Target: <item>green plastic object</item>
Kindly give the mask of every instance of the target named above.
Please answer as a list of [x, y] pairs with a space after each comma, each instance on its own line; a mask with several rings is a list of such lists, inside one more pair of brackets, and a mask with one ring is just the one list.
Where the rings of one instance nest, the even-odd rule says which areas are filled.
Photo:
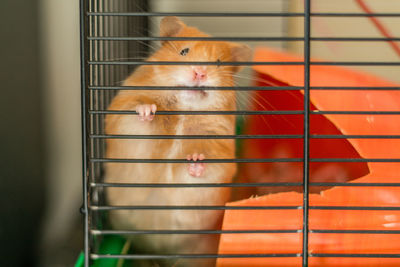
[[[126, 247], [128, 241], [124, 238], [120, 236], [104, 236], [99, 249], [99, 254], [108, 255], [106, 254], [114, 255], [127, 254]], [[91, 267], [123, 267], [128, 266], [126, 262], [121, 262], [121, 259], [97, 259], [92, 262]], [[81, 252], [75, 264], [75, 267], [84, 267], [84, 254], [85, 253]]]
[[[238, 116], [236, 120], [236, 135], [240, 135], [243, 134], [244, 124], [245, 120], [243, 116]], [[240, 155], [243, 148], [243, 143], [242, 139], [236, 139], [236, 154], [239, 155]]]
[[82, 251], [79, 255], [77, 260], [74, 266], [75, 267], [83, 267], [84, 265], [84, 254]]

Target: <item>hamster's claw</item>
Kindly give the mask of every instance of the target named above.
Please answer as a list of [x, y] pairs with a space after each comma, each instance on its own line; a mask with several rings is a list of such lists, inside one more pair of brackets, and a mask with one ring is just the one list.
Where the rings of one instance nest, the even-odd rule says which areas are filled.
[[204, 154], [200, 154], [194, 153], [195, 154], [187, 155], [187, 160], [192, 160], [196, 163], [189, 163], [188, 170], [190, 175], [195, 177], [199, 177], [203, 175], [205, 168], [205, 164], [200, 162], [197, 162], [195, 161], [200, 161], [205, 159], [205, 158]]
[[139, 117], [138, 117], [140, 121], [152, 121], [154, 117], [157, 107], [155, 104], [145, 104], [141, 105], [137, 105], [136, 108], [136, 112], [137, 112]]

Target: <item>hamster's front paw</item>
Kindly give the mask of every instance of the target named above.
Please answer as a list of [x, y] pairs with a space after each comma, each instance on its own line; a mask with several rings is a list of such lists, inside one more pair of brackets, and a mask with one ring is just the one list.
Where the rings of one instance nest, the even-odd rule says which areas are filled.
[[191, 155], [187, 155], [187, 160], [192, 160], [194, 161], [197, 163], [190, 163], [188, 167], [189, 174], [192, 176], [198, 177], [202, 176], [205, 170], [205, 164], [200, 162], [197, 162], [196, 161], [200, 161], [205, 159], [205, 158], [204, 154], [199, 154], [195, 153]]
[[138, 117], [140, 121], [152, 121], [154, 117], [157, 107], [155, 104], [143, 104], [141, 105], [137, 105], [136, 108], [136, 112], [138, 113]]

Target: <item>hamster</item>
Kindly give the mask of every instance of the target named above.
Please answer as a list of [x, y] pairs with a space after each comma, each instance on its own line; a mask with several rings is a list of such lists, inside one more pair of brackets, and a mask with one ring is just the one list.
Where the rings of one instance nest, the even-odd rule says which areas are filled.
[[[236, 96], [234, 91], [202, 90], [201, 87], [234, 86], [233, 75], [241, 68], [237, 66], [197, 65], [141, 65], [124, 82], [123, 86], [151, 86], [194, 87], [198, 90], [124, 90], [119, 92], [109, 106], [109, 110], [126, 110], [137, 111], [138, 115], [126, 115], [108, 114], [105, 120], [105, 132], [109, 135], [235, 135], [235, 117], [231, 115], [157, 115], [157, 111], [236, 111]], [[202, 159], [235, 159], [235, 141], [230, 139], [106, 139], [106, 158], [141, 159], [187, 159], [188, 163], [105, 163], [105, 183], [230, 183], [236, 171], [236, 163], [202, 163]], [[218, 210], [152, 210], [119, 210], [110, 212], [109, 216], [112, 228], [122, 230], [219, 230], [224, 211]], [[223, 206], [230, 198], [230, 189], [222, 187], [146, 188], [106, 188], [107, 203], [114, 206], [137, 205], [187, 206]], [[215, 41], [163, 41], [161, 48], [148, 58], [147, 61], [235, 61], [250, 61], [251, 51], [248, 46], [236, 43]], [[219, 234], [148, 234], [130, 236], [134, 250], [142, 253], [161, 254], [217, 254]], [[187, 26], [178, 17], [164, 17], [160, 24], [160, 37], [209, 37], [196, 28]], [[162, 262], [162, 266], [213, 266], [215, 259], [182, 259]]]

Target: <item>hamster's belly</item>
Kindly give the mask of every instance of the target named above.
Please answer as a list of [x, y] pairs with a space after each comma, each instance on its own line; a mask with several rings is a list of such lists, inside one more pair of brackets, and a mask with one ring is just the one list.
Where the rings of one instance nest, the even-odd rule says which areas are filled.
[[[105, 168], [105, 182], [132, 183], [209, 183], [230, 182], [233, 175], [230, 165], [207, 163], [205, 174], [201, 177], [193, 177], [188, 172], [188, 163], [106, 163]], [[223, 211], [200, 209], [187, 210], [177, 209], [170, 209], [166, 210], [158, 209], [144, 210], [138, 209], [136, 210], [122, 210], [110, 212], [110, 221], [115, 229], [128, 230], [195, 230], [218, 229], [223, 215]], [[107, 188], [106, 192], [109, 205], [118, 206], [221, 206], [228, 201], [230, 193], [229, 188], [199, 188], [193, 187], [183, 188], [142, 187], [138, 188]], [[128, 140], [114, 139], [108, 141], [107, 157], [111, 158], [162, 159], [181, 159], [186, 158], [184, 150], [188, 148], [188, 141], [176, 139], [168, 140]], [[197, 248], [198, 253], [214, 252], [215, 247], [208, 243], [216, 241], [217, 235], [173, 235], [158, 235], [150, 234], [148, 235], [132, 236], [134, 243], [144, 241], [151, 250], [161, 251], [168, 250], [175, 252], [182, 252]], [[204, 151], [192, 151], [192, 153], [201, 153]], [[128, 134], [145, 134], [132, 132]], [[205, 140], [197, 140], [205, 144]], [[206, 245], [200, 245], [204, 241]], [[194, 246], [193, 242], [199, 244]]]
[[[114, 229], [129, 230], [193, 230], [218, 229], [223, 215], [223, 211], [196, 209], [192, 210], [172, 209], [165, 210], [161, 209], [153, 209], [149, 210], [130, 210], [114, 211], [110, 212], [110, 219]], [[223, 205], [229, 199], [229, 190], [226, 188], [222, 189], [218, 188], [110, 188], [107, 190], [108, 204], [119, 206], [127, 205], [132, 206], [204, 206]], [[190, 235], [184, 234], [164, 235], [146, 234], [148, 235], [134, 236], [130, 236], [132, 242], [141, 248], [147, 249], [150, 251], [165, 251], [173, 253], [211, 253], [215, 252], [215, 246], [208, 243], [215, 243], [218, 236], [214, 235]], [[163, 165], [162, 167], [153, 166], [153, 169], [161, 169], [164, 173], [167, 166]], [[204, 246], [198, 246], [202, 243], [206, 243]]]

